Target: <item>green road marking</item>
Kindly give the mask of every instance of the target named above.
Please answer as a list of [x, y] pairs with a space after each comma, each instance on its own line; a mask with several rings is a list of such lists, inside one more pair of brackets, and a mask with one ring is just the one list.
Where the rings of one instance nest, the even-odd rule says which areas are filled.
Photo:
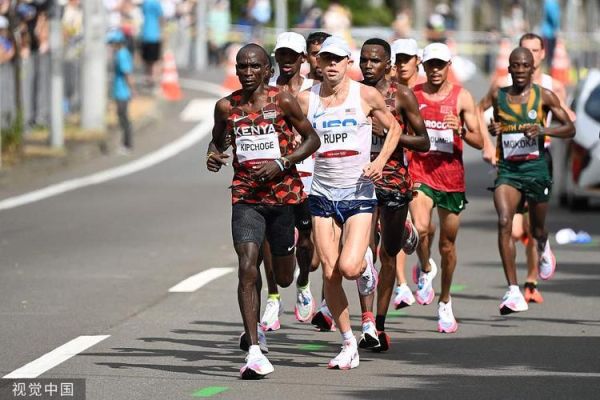
[[465, 285], [457, 284], [452, 284], [450, 288], [450, 292], [457, 293], [464, 291], [466, 288], [466, 286]]
[[214, 386], [210, 386], [201, 389], [197, 391], [192, 394], [193, 397], [210, 397], [215, 395], [226, 391], [230, 389], [228, 387]]
[[400, 310], [391, 310], [393, 311], [389, 311], [387, 314], [388, 317], [398, 317], [405, 316], [408, 314], [404, 311]]
[[299, 349], [307, 351], [316, 351], [320, 350], [325, 346], [321, 344], [310, 343], [308, 344], [304, 344], [299, 346]]

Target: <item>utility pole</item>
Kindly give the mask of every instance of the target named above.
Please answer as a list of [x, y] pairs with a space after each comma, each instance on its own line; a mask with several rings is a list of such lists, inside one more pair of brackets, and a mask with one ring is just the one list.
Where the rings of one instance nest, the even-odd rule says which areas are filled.
[[50, 18], [50, 34], [49, 38], [50, 50], [50, 59], [51, 63], [50, 72], [51, 76], [50, 97], [50, 146], [54, 148], [62, 148], [64, 145], [64, 126], [63, 103], [64, 98], [63, 91], [63, 44], [62, 29], [60, 15], [60, 6], [57, 0], [51, 1]]
[[287, 0], [276, 0], [275, 5], [276, 9], [275, 20], [276, 33], [279, 34], [285, 31], [287, 31], [288, 27], [287, 3]]
[[104, 4], [102, 0], [87, 0], [82, 2], [84, 17], [84, 45], [82, 61], [82, 73], [81, 80], [82, 96], [81, 123], [82, 129], [105, 130], [105, 116], [107, 100], [107, 85], [106, 68], [107, 60], [105, 39], [106, 35]]
[[207, 1], [196, 1], [196, 31], [195, 52], [196, 56], [195, 63], [195, 69], [198, 71], [203, 70], [207, 67], [208, 61], [208, 50], [207, 45], [208, 41], [207, 28]]
[[421, 33], [425, 27], [425, 22], [427, 18], [425, 7], [427, 5], [425, 1], [421, 0], [413, 0], [412, 8], [414, 11], [414, 19], [413, 17], [414, 25], [414, 29], [420, 38]]

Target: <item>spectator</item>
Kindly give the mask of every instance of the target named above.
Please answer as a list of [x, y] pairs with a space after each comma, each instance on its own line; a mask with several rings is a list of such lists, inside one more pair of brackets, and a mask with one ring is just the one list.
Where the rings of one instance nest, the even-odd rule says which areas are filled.
[[128, 113], [128, 106], [133, 94], [134, 86], [132, 74], [133, 70], [133, 62], [132, 57], [125, 45], [125, 35], [119, 30], [115, 30], [108, 33], [107, 42], [113, 47], [113, 74], [112, 95], [116, 102], [119, 124], [123, 133], [122, 140], [122, 146], [118, 148], [119, 153], [125, 155], [129, 154], [133, 146], [131, 125]]
[[329, 5], [322, 18], [323, 29], [335, 36], [342, 37], [349, 44], [351, 48], [355, 46], [350, 32], [352, 17], [351, 10], [341, 5], [339, 0], [331, 0]]
[[161, 56], [162, 24], [163, 10], [159, 0], [143, 0], [142, 6], [143, 22], [141, 33], [141, 39], [142, 59], [144, 60], [146, 76], [146, 82], [151, 88], [158, 82], [159, 76], [159, 67], [158, 62]]
[[545, 0], [544, 3], [541, 31], [544, 42], [544, 47], [546, 50], [546, 62], [548, 67], [551, 67], [556, 45], [557, 34], [560, 29], [560, 22], [561, 14], [560, 5], [557, 0]]
[[15, 52], [15, 47], [9, 35], [9, 22], [7, 18], [1, 15], [0, 16], [0, 64], [8, 63], [13, 59]]
[[213, 3], [209, 9], [207, 21], [208, 29], [209, 55], [209, 60], [211, 64], [219, 64], [223, 61], [224, 49], [228, 41], [228, 36], [231, 24], [230, 5], [229, 0], [213, 0]]
[[262, 40], [263, 30], [264, 25], [270, 21], [272, 12], [271, 5], [269, 0], [250, 0], [247, 7], [249, 15], [253, 23], [253, 37], [258, 40]]
[[64, 83], [65, 111], [69, 112], [77, 109], [79, 101], [79, 80], [80, 74], [79, 61], [82, 50], [83, 26], [83, 14], [79, 0], [69, 0], [63, 11], [62, 23], [64, 42]]
[[135, 51], [135, 38], [138, 34], [143, 20], [139, 7], [135, 5], [133, 0], [122, 0], [120, 8], [120, 29], [125, 36], [127, 47], [133, 58]]

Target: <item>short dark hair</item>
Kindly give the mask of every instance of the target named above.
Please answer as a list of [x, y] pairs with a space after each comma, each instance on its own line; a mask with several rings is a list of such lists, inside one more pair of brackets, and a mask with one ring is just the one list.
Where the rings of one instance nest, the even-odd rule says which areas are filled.
[[251, 43], [244, 45], [238, 52], [236, 56], [236, 60], [237, 62], [237, 57], [242, 51], [253, 50], [259, 51], [261, 53], [265, 56], [265, 60], [270, 68], [272, 68], [272, 60], [269, 54], [264, 47], [261, 46], [255, 43]]
[[391, 59], [391, 48], [390, 44], [386, 41], [380, 38], [370, 38], [363, 43], [363, 46], [368, 45], [378, 45], [383, 47], [384, 51], [388, 58], [389, 59]]
[[318, 32], [314, 32], [310, 33], [306, 40], [307, 48], [311, 45], [321, 45], [327, 38], [331, 36], [330, 34], [325, 32], [317, 31]]
[[533, 33], [529, 32], [531, 33], [525, 33], [524, 36], [523, 34], [519, 40], [519, 46], [522, 47], [522, 42], [526, 40], [535, 40], [535, 39], [539, 40], [539, 41], [541, 45], [541, 49], [544, 49], [544, 41], [542, 37], [537, 34]]

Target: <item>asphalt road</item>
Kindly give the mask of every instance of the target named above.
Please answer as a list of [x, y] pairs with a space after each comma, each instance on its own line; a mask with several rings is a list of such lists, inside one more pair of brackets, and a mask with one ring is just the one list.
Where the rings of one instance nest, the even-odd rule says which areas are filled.
[[[265, 380], [249, 383], [238, 378], [245, 354], [238, 349], [238, 336], [242, 329], [236, 298], [237, 277], [234, 271], [191, 293], [168, 293], [169, 288], [196, 273], [215, 267], [237, 267], [230, 236], [229, 170], [214, 175], [205, 171], [203, 157], [208, 138], [173, 158], [141, 172], [0, 212], [0, 375], [6, 375], [81, 335], [111, 335], [106, 339], [41, 374], [42, 378], [86, 378], [87, 399], [183, 399], [204, 396], [227, 399], [300, 398], [373, 398], [548, 399], [597, 398], [600, 387], [600, 315], [598, 308], [600, 277], [600, 215], [598, 209], [572, 214], [553, 205], [547, 219], [551, 233], [565, 226], [588, 231], [595, 240], [589, 245], [554, 246], [559, 268], [553, 280], [539, 285], [546, 301], [521, 314], [501, 317], [497, 308], [506, 287], [496, 244], [496, 217], [488, 188], [494, 177], [473, 150], [465, 153], [469, 204], [463, 216], [458, 241], [458, 264], [452, 296], [459, 329], [455, 335], [437, 334], [437, 305], [411, 307], [400, 311], [390, 310], [387, 327], [393, 341], [388, 353], [361, 352], [360, 368], [349, 371], [329, 371], [325, 364], [339, 351], [340, 334], [315, 332], [310, 326], [297, 323], [293, 316], [294, 288], [281, 291], [286, 307], [280, 331], [268, 334], [270, 356], [276, 371]], [[180, 121], [179, 114], [185, 103], [171, 107], [148, 129], [159, 135], [177, 136], [194, 128], [194, 123]], [[360, 328], [359, 308], [354, 283], [346, 282], [356, 334]], [[110, 158], [62, 174], [72, 176], [129, 160]], [[321, 277], [316, 272], [310, 276], [314, 295], [320, 296]], [[518, 246], [519, 279], [525, 279], [523, 248]], [[0, 190], [0, 200], [19, 189]], [[208, 96], [199, 92], [189, 92], [190, 99]], [[218, 76], [204, 75], [203, 79], [217, 80]], [[474, 90], [486, 86], [473, 81]], [[57, 174], [45, 180], [58, 181]]]

